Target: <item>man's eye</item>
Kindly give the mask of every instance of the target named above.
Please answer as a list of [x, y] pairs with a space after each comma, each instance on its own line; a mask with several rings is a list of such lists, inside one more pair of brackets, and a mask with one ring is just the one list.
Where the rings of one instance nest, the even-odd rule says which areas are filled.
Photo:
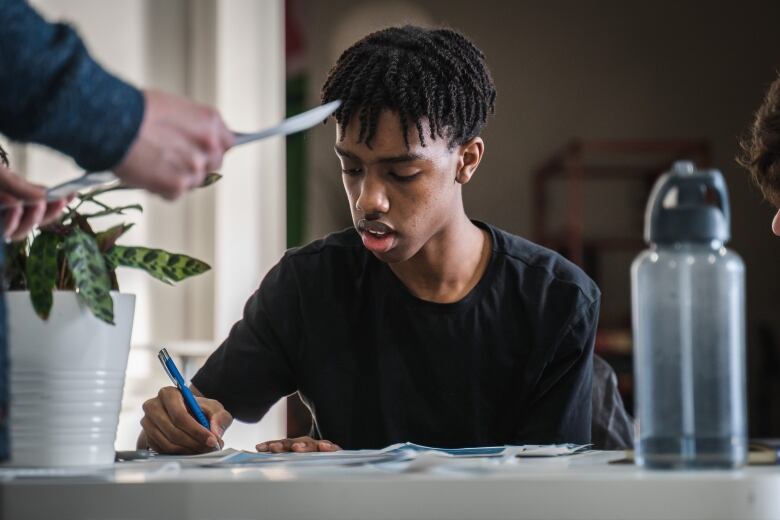
[[394, 172], [389, 172], [388, 175], [393, 179], [400, 182], [409, 182], [413, 180], [418, 176], [420, 172], [418, 172], [411, 174], [406, 174], [402, 175]]
[[342, 173], [346, 175], [355, 176], [353, 175], [358, 175], [362, 172], [362, 168], [342, 168]]

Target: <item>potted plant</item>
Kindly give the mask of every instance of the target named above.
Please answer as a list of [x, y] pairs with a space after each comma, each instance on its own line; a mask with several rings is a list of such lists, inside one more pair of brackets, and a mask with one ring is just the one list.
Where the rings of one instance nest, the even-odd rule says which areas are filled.
[[[96, 232], [96, 223], [103, 217], [143, 210], [138, 204], [114, 207], [101, 200], [101, 196], [125, 187], [112, 186], [77, 195], [58, 222], [35, 231], [24, 240], [5, 245], [4, 285], [8, 316], [8, 341], [10, 372], [10, 402], [11, 464], [25, 466], [62, 466], [111, 464], [114, 459], [114, 445], [130, 344], [135, 301], [135, 295], [120, 293], [116, 272], [119, 267], [139, 268], [165, 283], [171, 284], [211, 269], [206, 263], [188, 256], [151, 248], [121, 245], [117, 243], [133, 224], [122, 223]], [[219, 174], [210, 174], [203, 186], [212, 184], [221, 178]]]

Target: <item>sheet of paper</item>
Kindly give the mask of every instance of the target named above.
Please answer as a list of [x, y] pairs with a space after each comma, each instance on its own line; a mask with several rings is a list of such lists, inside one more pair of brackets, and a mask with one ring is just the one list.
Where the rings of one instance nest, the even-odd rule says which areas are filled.
[[531, 445], [517, 446], [518, 450], [515, 455], [518, 457], [550, 457], [575, 454], [589, 449], [591, 445], [563, 444], [555, 444], [553, 445]]
[[165, 455], [161, 454], [155, 455], [155, 458], [162, 459], [201, 460], [218, 460], [240, 452], [238, 450], [231, 448], [226, 448], [224, 449], [200, 454], [190, 455]]
[[400, 448], [402, 444], [395, 444], [379, 450], [344, 450], [333, 452], [322, 452], [300, 453], [290, 452], [276, 453], [242, 451], [226, 456], [208, 465], [231, 465], [264, 464], [323, 465], [347, 465], [375, 463], [398, 459], [401, 455]]
[[246, 133], [234, 132], [236, 146], [262, 139], [275, 135], [287, 135], [308, 129], [326, 120], [341, 104], [341, 100], [336, 100], [291, 117], [277, 125], [258, 132]]
[[587, 446], [570, 444], [554, 445], [499, 446], [466, 448], [443, 448], [429, 447], [411, 443], [398, 443], [379, 450], [345, 450], [333, 452], [294, 453], [290, 452], [278, 453], [254, 452], [240, 451], [216, 460], [212, 459], [207, 462], [208, 465], [284, 464], [299, 465], [342, 465], [383, 464], [410, 461], [423, 456], [428, 459], [502, 458], [521, 457], [543, 457], [567, 455], [587, 449]]

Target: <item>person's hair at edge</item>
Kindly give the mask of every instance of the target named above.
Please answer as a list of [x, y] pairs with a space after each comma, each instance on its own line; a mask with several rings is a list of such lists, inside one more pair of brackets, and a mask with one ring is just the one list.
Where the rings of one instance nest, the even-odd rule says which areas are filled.
[[3, 148], [4, 147], [0, 146], [0, 164], [7, 167], [9, 166], [9, 162], [7, 153], [6, 152]]
[[760, 188], [765, 198], [773, 204], [780, 204], [780, 75], [771, 85], [762, 104], [756, 113], [749, 135], [741, 141], [742, 153], [738, 158], [738, 162], [749, 170], [753, 180]]
[[408, 130], [412, 124], [416, 127], [421, 145], [425, 147], [425, 138], [421, 119], [428, 118], [431, 139], [446, 138], [450, 147], [462, 144], [477, 136], [485, 125], [489, 113], [493, 113], [496, 91], [482, 52], [462, 34], [447, 28], [424, 28], [408, 25], [403, 27], [391, 27], [367, 35], [343, 52], [330, 72], [322, 88], [321, 96], [323, 104], [339, 99], [343, 102], [334, 115], [344, 138], [346, 126], [357, 116], [360, 127], [358, 141], [370, 147], [375, 134], [380, 113], [387, 109], [398, 113], [403, 131], [405, 144], [409, 147]]

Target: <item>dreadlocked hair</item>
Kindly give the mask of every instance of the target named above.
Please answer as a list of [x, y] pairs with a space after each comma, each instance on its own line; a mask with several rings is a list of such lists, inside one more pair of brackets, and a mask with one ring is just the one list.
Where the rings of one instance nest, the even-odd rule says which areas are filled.
[[749, 136], [741, 141], [742, 153], [738, 159], [739, 163], [750, 171], [753, 180], [760, 188], [766, 199], [774, 203], [780, 202], [780, 77], [777, 78], [770, 87], [762, 104], [756, 113], [754, 122], [751, 128]]
[[358, 141], [370, 146], [376, 132], [379, 115], [384, 110], [395, 111], [399, 116], [405, 144], [409, 147], [408, 128], [414, 123], [421, 145], [426, 146], [422, 118], [428, 118], [430, 139], [447, 138], [449, 147], [462, 144], [477, 136], [485, 125], [488, 114], [494, 112], [496, 91], [482, 52], [462, 34], [450, 29], [429, 29], [408, 25], [403, 27], [391, 27], [368, 35], [344, 51], [330, 71], [321, 91], [321, 100], [325, 103], [340, 99], [342, 103], [334, 114], [344, 139], [346, 127], [356, 117], [360, 126]]

